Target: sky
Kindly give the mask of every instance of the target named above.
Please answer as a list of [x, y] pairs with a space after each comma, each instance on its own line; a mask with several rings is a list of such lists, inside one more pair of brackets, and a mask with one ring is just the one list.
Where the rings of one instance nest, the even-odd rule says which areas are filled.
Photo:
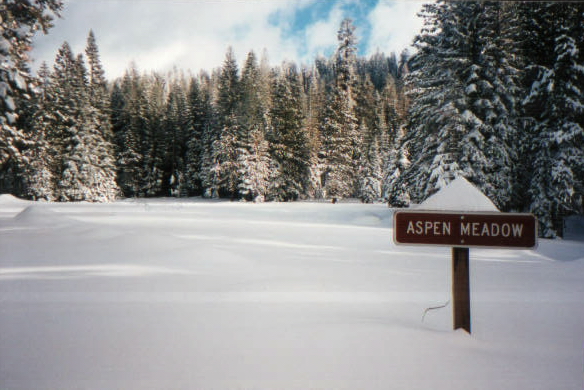
[[56, 20], [48, 35], [36, 35], [33, 47], [33, 68], [37, 69], [45, 60], [51, 67], [58, 49], [66, 40], [76, 53], [83, 53], [90, 28], [94, 32], [107, 78], [121, 77], [133, 61], [140, 71], [166, 72], [176, 68], [195, 72], [213, 69], [222, 65], [228, 46], [232, 47], [238, 61], [242, 64], [251, 49], [259, 56], [266, 52], [271, 65], [277, 65], [286, 60], [310, 65], [318, 55], [330, 56], [337, 46], [337, 32], [342, 20], [347, 17], [353, 19], [359, 41], [359, 55], [368, 56], [378, 51], [388, 54], [408, 49], [414, 37], [421, 29], [422, 20], [416, 16], [424, 2], [411, 0], [65, 0], [62, 18]]

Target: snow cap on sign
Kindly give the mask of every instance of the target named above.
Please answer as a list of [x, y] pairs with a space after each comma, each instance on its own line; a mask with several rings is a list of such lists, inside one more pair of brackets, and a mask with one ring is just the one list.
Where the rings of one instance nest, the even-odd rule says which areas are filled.
[[495, 212], [499, 211], [493, 202], [484, 194], [464, 177], [460, 176], [444, 187], [416, 207], [418, 209], [444, 211], [486, 212]]

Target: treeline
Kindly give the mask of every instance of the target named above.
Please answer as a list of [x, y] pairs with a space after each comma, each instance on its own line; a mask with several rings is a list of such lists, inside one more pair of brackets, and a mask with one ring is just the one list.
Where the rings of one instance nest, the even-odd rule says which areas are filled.
[[90, 31], [84, 56], [73, 53], [67, 42], [59, 49], [52, 70], [44, 63], [39, 72], [38, 94], [24, 103], [19, 123], [34, 143], [34, 161], [18, 165], [22, 194], [31, 198], [64, 201], [108, 201], [117, 197], [202, 196], [260, 201], [269, 200], [287, 201], [302, 198], [330, 198], [359, 197], [366, 202], [382, 199], [385, 165], [394, 147], [395, 137], [406, 113], [403, 83], [407, 68], [407, 54], [399, 58], [377, 54], [366, 60], [357, 58], [354, 27], [349, 19], [342, 22], [338, 35], [339, 46], [334, 57], [317, 59], [312, 67], [300, 67], [290, 62], [273, 68], [250, 51], [241, 70], [231, 49], [227, 51], [223, 65], [212, 72], [188, 76], [178, 70], [170, 74], [142, 74], [133, 65], [123, 77], [108, 84], [105, 79], [94, 35]]
[[[365, 59], [356, 56], [357, 41], [351, 20], [345, 19], [338, 30], [338, 47], [332, 58], [317, 58], [310, 67], [287, 63], [274, 67], [251, 51], [240, 69], [231, 49], [220, 68], [190, 76], [178, 70], [169, 74], [142, 74], [133, 65], [122, 78], [106, 83], [94, 35], [89, 35], [85, 56], [75, 55], [66, 43], [59, 50], [53, 67], [42, 66], [34, 95], [14, 94], [5, 110], [12, 124], [0, 146], [0, 186], [34, 199], [106, 201], [119, 197], [190, 196], [220, 197], [252, 201], [358, 197], [365, 202], [384, 200], [394, 207], [418, 203], [460, 175], [466, 177], [490, 197], [502, 211], [528, 211], [537, 214], [543, 236], [561, 234], [562, 216], [583, 212], [584, 128], [584, 5], [570, 2], [439, 2], [425, 5], [420, 13], [426, 23], [415, 40], [413, 57], [377, 54]], [[26, 60], [14, 64], [19, 73], [27, 75]]]
[[240, 70], [232, 51], [228, 50], [222, 67], [210, 73], [202, 72], [193, 78], [177, 72], [167, 77], [159, 74], [143, 75], [132, 67], [122, 79], [113, 82], [111, 98], [111, 120], [118, 159], [118, 182], [124, 196], [192, 196], [221, 197], [253, 201], [270, 200], [287, 201], [301, 198], [344, 197], [360, 197], [366, 201], [381, 199], [384, 170], [383, 162], [388, 160], [394, 137], [405, 114], [401, 96], [406, 57], [401, 60], [379, 54], [368, 60], [358, 60], [355, 54], [355, 44], [351, 22], [347, 20], [341, 27], [340, 36], [347, 35], [348, 43], [339, 47], [334, 59], [317, 59], [315, 66], [308, 68], [287, 62], [278, 67], [269, 67], [265, 58], [259, 59], [254, 52], [249, 52]]

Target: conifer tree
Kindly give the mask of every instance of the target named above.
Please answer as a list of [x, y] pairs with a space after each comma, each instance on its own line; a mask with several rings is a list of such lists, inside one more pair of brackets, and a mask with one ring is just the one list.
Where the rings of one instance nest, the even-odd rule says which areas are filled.
[[308, 181], [306, 191], [307, 196], [319, 199], [324, 197], [323, 189], [321, 179], [323, 169], [324, 155], [320, 153], [321, 147], [320, 124], [320, 113], [324, 111], [325, 100], [324, 95], [325, 88], [324, 83], [320, 78], [316, 67], [313, 67], [308, 77], [308, 87], [306, 103], [304, 111], [306, 113], [305, 128], [310, 153], [308, 162], [309, 166]]
[[364, 123], [360, 133], [364, 134], [364, 145], [361, 157], [362, 161], [360, 165], [359, 178], [359, 196], [364, 203], [372, 203], [381, 198], [382, 182], [382, 165], [380, 157], [379, 144], [375, 132], [367, 127]]
[[350, 106], [354, 105], [353, 90], [357, 81], [356, 78], [356, 51], [357, 39], [355, 35], [355, 27], [351, 19], [346, 18], [342, 21], [337, 35], [338, 45], [335, 57], [336, 83], [338, 89], [342, 91], [348, 101]]
[[60, 0], [47, 0], [40, 2], [23, 2], [19, 1], [3, 2], [0, 6], [1, 11], [0, 16], [0, 193], [14, 188], [4, 188], [4, 182], [22, 181], [23, 178], [8, 177], [25, 168], [27, 158], [22, 155], [22, 151], [35, 147], [17, 124], [19, 113], [19, 103], [29, 99], [34, 81], [30, 73], [28, 52], [32, 45], [32, 37], [38, 31], [42, 31], [46, 34], [51, 27], [53, 19], [58, 16], [63, 4]]
[[409, 133], [404, 139], [412, 153], [410, 170], [403, 177], [411, 188], [416, 202], [422, 200], [460, 175], [467, 177], [501, 207], [506, 205], [510, 198], [508, 183], [511, 179], [513, 135], [516, 131], [515, 122], [514, 100], [516, 92], [511, 66], [508, 62], [508, 48], [503, 44], [498, 5], [493, 3], [439, 2], [424, 6], [425, 27], [416, 40], [418, 52], [411, 60], [412, 71], [408, 77], [412, 105], [409, 112]]
[[214, 114], [211, 99], [211, 93], [208, 80], [203, 76], [199, 79], [195, 78], [191, 79], [188, 95], [188, 110], [192, 127], [192, 132], [188, 138], [187, 143], [186, 158], [186, 181], [190, 195], [203, 195], [203, 189], [205, 157], [210, 154], [212, 144], [208, 138], [213, 127]]
[[[77, 130], [77, 117], [83, 110], [83, 104], [82, 99], [87, 97], [84, 88], [84, 80], [80, 79], [79, 65], [67, 41], [58, 50], [51, 75], [51, 96], [50, 109], [54, 111], [55, 120], [51, 125], [51, 142], [58, 159], [55, 163], [56, 181], [60, 180], [65, 169], [68, 159], [66, 155], [74, 145], [73, 138]], [[59, 191], [55, 197], [61, 199], [61, 195]], [[64, 198], [61, 200], [68, 200]]]
[[97, 112], [99, 124], [98, 125], [100, 130], [107, 141], [113, 142], [113, 132], [111, 126], [109, 107], [109, 96], [105, 72], [101, 63], [98, 46], [96, 40], [93, 30], [90, 30], [87, 40], [87, 44], [85, 52], [88, 64], [88, 86], [90, 102]]
[[528, 193], [530, 197], [529, 210], [537, 216], [540, 224], [540, 232], [545, 237], [553, 237], [562, 233], [562, 217], [574, 213], [582, 213], [584, 158], [583, 146], [584, 138], [584, 100], [583, 96], [584, 64], [583, 48], [584, 30], [582, 23], [584, 12], [583, 4], [573, 3], [545, 3], [537, 5], [533, 11], [532, 20], [536, 21], [541, 30], [534, 31], [542, 34], [542, 43], [551, 49], [546, 57], [532, 57], [528, 70], [535, 76], [524, 103], [528, 112], [533, 118], [533, 125], [529, 133], [529, 159], [532, 172]]
[[355, 117], [349, 114], [347, 102], [337, 88], [331, 88], [326, 95], [326, 102], [320, 120], [321, 147], [319, 154], [322, 172], [321, 180], [324, 191], [326, 197], [338, 199], [353, 196], [355, 183], [354, 154], [353, 141], [349, 135], [355, 125]]
[[309, 141], [304, 126], [304, 118], [301, 99], [302, 91], [300, 77], [296, 68], [293, 64], [285, 64], [282, 74], [274, 80], [273, 93], [273, 103], [270, 115], [272, 130], [270, 135], [271, 153], [279, 169], [274, 179], [270, 196], [278, 200], [284, 201], [295, 200], [304, 195], [308, 184], [310, 151]]
[[410, 96], [413, 102], [408, 115], [408, 132], [404, 140], [411, 153], [411, 164], [409, 169], [400, 179], [405, 181], [415, 201], [421, 201], [462, 173], [458, 163], [459, 143], [464, 131], [463, 121], [455, 103], [464, 100], [462, 81], [455, 75], [461, 71], [461, 63], [465, 61], [461, 56], [460, 51], [464, 44], [461, 34], [457, 33], [457, 25], [452, 20], [451, 4], [442, 3], [426, 4], [422, 13], [425, 25], [421, 35], [417, 36], [415, 41], [419, 52], [411, 59], [412, 70], [407, 80], [411, 90]]
[[513, 179], [513, 167], [518, 158], [515, 149], [518, 127], [518, 119], [517, 102], [519, 94], [519, 74], [515, 57], [517, 44], [509, 37], [509, 32], [504, 23], [503, 5], [499, 2], [486, 2], [474, 8], [475, 20], [475, 30], [471, 30], [471, 49], [476, 48], [471, 54], [473, 64], [466, 74], [467, 78], [465, 91], [469, 101], [470, 109], [479, 124], [469, 132], [479, 131], [484, 138], [484, 153], [486, 161], [482, 189], [500, 209], [507, 209], [514, 195], [509, 184]]
[[87, 75], [82, 55], [75, 57], [66, 41], [59, 51], [55, 64], [53, 78], [56, 87], [55, 92], [55, 106], [58, 110], [58, 117], [57, 121], [59, 130], [57, 143], [61, 152], [60, 179], [57, 184], [58, 199], [64, 201], [112, 201], [119, 194], [115, 180], [115, 166], [111, 150], [111, 145], [104, 137], [101, 131], [99, 122], [100, 116], [96, 108], [91, 105]]
[[165, 180], [168, 184], [170, 194], [174, 196], [187, 196], [188, 187], [186, 173], [186, 161], [187, 143], [190, 138], [192, 138], [193, 130], [187, 97], [186, 84], [184, 79], [177, 79], [171, 84], [166, 107], [166, 113], [164, 121], [165, 143], [165, 157], [164, 162]]
[[411, 199], [409, 191], [405, 181], [401, 177], [408, 169], [410, 164], [409, 157], [408, 144], [402, 141], [406, 130], [402, 127], [394, 141], [394, 145], [390, 150], [386, 162], [383, 192], [384, 199], [387, 200], [389, 206], [394, 207], [406, 207], [410, 205]]
[[132, 67], [125, 74], [121, 81], [115, 84], [111, 96], [111, 118], [116, 148], [117, 170], [118, 183], [125, 197], [144, 196], [146, 169], [144, 163], [144, 135], [146, 124], [146, 92], [142, 80], [136, 68]]
[[48, 65], [45, 61], [41, 66], [38, 75], [38, 90], [31, 100], [29, 121], [25, 127], [27, 136], [34, 146], [22, 152], [25, 158], [25, 164], [23, 168], [24, 184], [23, 195], [34, 200], [42, 199], [52, 201], [55, 196], [55, 173], [57, 157], [55, 151], [50, 142], [51, 138], [51, 129], [55, 121], [51, 107], [51, 96], [50, 73]]
[[248, 201], [259, 202], [263, 202], [269, 192], [270, 182], [274, 173], [275, 168], [270, 157], [268, 143], [265, 138], [265, 134], [260, 128], [254, 127], [249, 134], [249, 138], [247, 147], [242, 149], [238, 158], [240, 180], [238, 188], [239, 193], [242, 198]]
[[141, 145], [141, 149], [143, 157], [144, 181], [143, 191], [146, 196], [170, 196], [171, 167], [166, 167], [165, 165], [169, 144], [166, 138], [172, 138], [172, 135], [167, 135], [165, 127], [165, 116], [167, 105], [167, 82], [161, 74], [155, 73], [145, 78], [144, 89], [145, 87], [145, 104], [143, 117], [140, 119], [143, 123]]
[[216, 188], [211, 189], [211, 193], [221, 196], [226, 196], [234, 199], [238, 196], [239, 174], [238, 149], [239, 145], [238, 138], [239, 128], [238, 111], [241, 94], [239, 75], [239, 71], [232, 48], [229, 48], [218, 80], [218, 99], [217, 103], [218, 117], [218, 125], [220, 129], [219, 137], [213, 142], [213, 166], [210, 170], [211, 182], [215, 183]]
[[335, 58], [336, 81], [327, 94], [327, 103], [321, 118], [321, 127], [323, 168], [322, 179], [324, 191], [327, 197], [334, 198], [340, 198], [352, 196], [355, 192], [357, 166], [359, 158], [359, 148], [360, 142], [355, 111], [355, 100], [353, 95], [356, 82], [355, 68], [356, 54], [356, 38], [354, 34], [355, 29], [350, 19], [346, 19], [342, 21], [337, 37], [339, 42]]
[[380, 100], [373, 84], [368, 74], [365, 78], [365, 82], [359, 85], [359, 92], [356, 97], [356, 115], [360, 123], [359, 132], [362, 138], [360, 147], [361, 151], [359, 164], [358, 181], [359, 186], [358, 191], [359, 196], [363, 202], [370, 203], [380, 198], [381, 194], [382, 172], [381, 165], [382, 153], [381, 149], [383, 136], [386, 132], [385, 123], [382, 112], [379, 112]]
[[238, 186], [240, 195], [245, 199], [257, 201], [265, 199], [269, 170], [269, 156], [267, 152], [267, 144], [265, 137], [268, 127], [268, 98], [266, 89], [261, 86], [262, 74], [253, 51], [248, 54], [242, 73], [240, 84], [240, 100], [237, 110], [238, 129], [237, 138], [238, 147], [237, 151], [238, 155], [239, 182]]

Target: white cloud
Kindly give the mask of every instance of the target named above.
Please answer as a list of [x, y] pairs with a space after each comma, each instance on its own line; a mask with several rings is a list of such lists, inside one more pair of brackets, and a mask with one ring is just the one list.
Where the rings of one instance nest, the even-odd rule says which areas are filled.
[[[140, 70], [168, 71], [174, 66], [195, 71], [202, 69], [210, 70], [222, 64], [227, 47], [232, 46], [239, 61], [243, 62], [249, 50], [253, 50], [259, 55], [265, 48], [274, 64], [286, 59], [298, 59], [298, 46], [293, 38], [286, 38], [284, 32], [286, 23], [298, 8], [306, 6], [314, 0], [295, 1], [291, 0], [268, 1], [258, 0], [203, 0], [191, 1], [168, 0], [164, 1], [112, 0], [89, 1], [71, 0], [66, 3], [63, 19], [57, 20], [49, 35], [35, 38], [35, 49], [33, 53], [37, 66], [43, 61], [52, 62], [59, 46], [66, 39], [77, 53], [84, 51], [88, 29], [94, 29], [102, 60], [108, 77], [120, 77], [131, 62], [135, 61]], [[270, 23], [270, 17], [277, 17], [279, 24]]]
[[[242, 64], [248, 52], [253, 49], [259, 57], [265, 48], [272, 64], [278, 64], [285, 60], [308, 63], [314, 60], [317, 54], [329, 55], [337, 44], [337, 31], [342, 20], [347, 15], [349, 3], [356, 0], [337, 0], [326, 15], [318, 15], [318, 19], [302, 31], [291, 31], [295, 12], [320, 0], [78, 0], [66, 0], [63, 18], [55, 21], [55, 27], [49, 31], [49, 35], [36, 38], [33, 56], [36, 60], [35, 67], [39, 67], [41, 60], [52, 64], [59, 47], [66, 39], [76, 53], [82, 53], [85, 48], [87, 35], [90, 29], [94, 30], [106, 73], [109, 78], [121, 76], [133, 60], [142, 71], [169, 71], [175, 66], [181, 69], [197, 72], [201, 69], [211, 70], [222, 65], [228, 45], [232, 46], [238, 60]], [[384, 52], [399, 51], [408, 45], [422, 23], [414, 16], [421, 7], [421, 3], [401, 0], [394, 2], [382, 0], [369, 14], [372, 31], [368, 50], [370, 54], [378, 48]]]
[[327, 18], [322, 20], [319, 20], [306, 28], [305, 33], [305, 44], [306, 42], [305, 53], [302, 59], [306, 62], [312, 61], [317, 55], [325, 55], [330, 54], [329, 51], [337, 45], [337, 32], [344, 15], [344, 14], [338, 3], [336, 6], [332, 8]]
[[369, 21], [371, 25], [371, 34], [367, 50], [368, 54], [372, 54], [378, 50], [387, 54], [394, 52], [398, 53], [405, 49], [413, 50], [410, 46], [415, 35], [419, 33], [423, 24], [423, 20], [416, 15], [420, 11], [423, 3], [427, 3], [427, 1], [420, 1], [404, 0], [398, 1], [380, 0], [376, 7], [369, 13]]

